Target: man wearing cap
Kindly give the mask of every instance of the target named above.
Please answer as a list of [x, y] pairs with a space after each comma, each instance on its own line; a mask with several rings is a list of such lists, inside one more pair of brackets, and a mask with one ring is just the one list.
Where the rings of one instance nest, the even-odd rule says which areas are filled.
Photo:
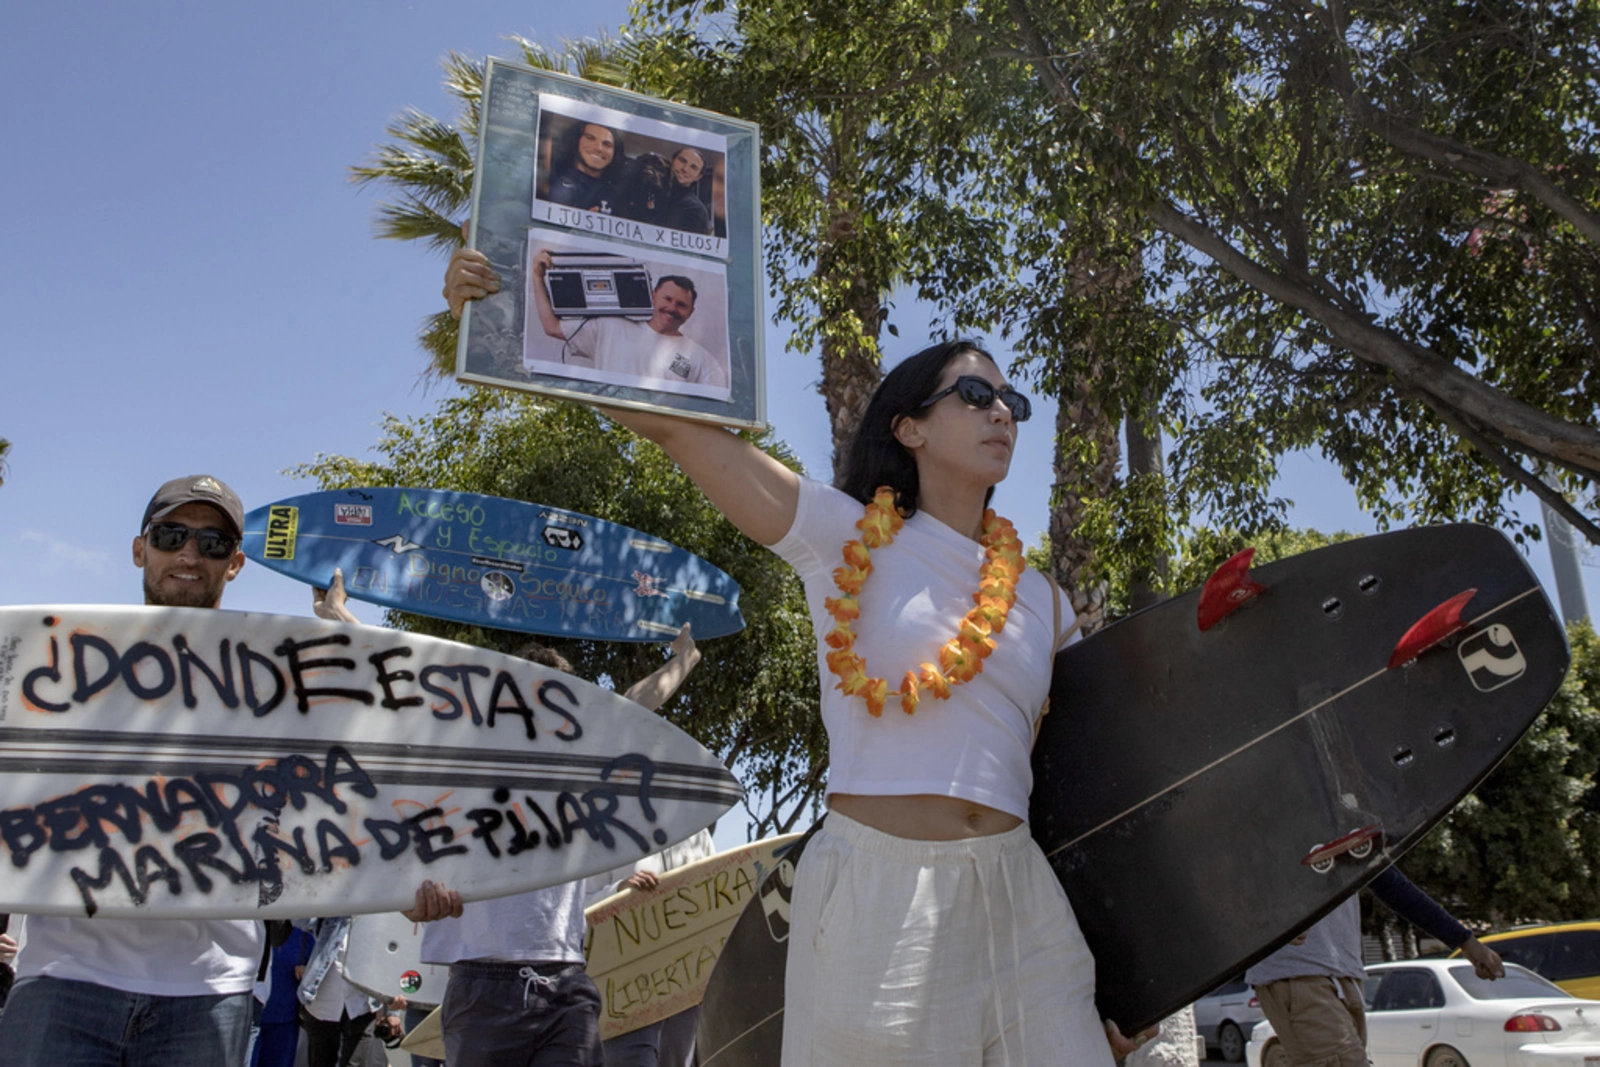
[[[26, 943], [18, 960], [18, 980], [0, 1023], [0, 1064], [31, 1067], [60, 1063], [81, 1067], [229, 1067], [244, 1063], [252, 1012], [252, 987], [263, 956], [264, 934], [260, 921], [121, 919], [33, 916], [28, 918]], [[132, 547], [132, 563], [142, 570], [145, 604], [166, 607], [214, 608], [246, 560], [239, 548], [244, 512], [238, 495], [210, 475], [194, 475], [166, 482], [150, 500]]]

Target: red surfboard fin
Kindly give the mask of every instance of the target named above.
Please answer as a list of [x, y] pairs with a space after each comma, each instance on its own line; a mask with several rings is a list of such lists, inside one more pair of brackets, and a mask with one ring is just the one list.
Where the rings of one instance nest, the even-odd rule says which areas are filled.
[[1461, 615], [1467, 604], [1477, 592], [1477, 588], [1469, 588], [1440, 604], [1417, 621], [1402, 637], [1395, 647], [1388, 662], [1387, 669], [1392, 669], [1410, 661], [1465, 627]]
[[1267, 588], [1250, 578], [1250, 564], [1257, 549], [1251, 547], [1240, 552], [1219, 566], [1205, 583], [1200, 597], [1198, 609], [1198, 624], [1201, 632], [1205, 632]]

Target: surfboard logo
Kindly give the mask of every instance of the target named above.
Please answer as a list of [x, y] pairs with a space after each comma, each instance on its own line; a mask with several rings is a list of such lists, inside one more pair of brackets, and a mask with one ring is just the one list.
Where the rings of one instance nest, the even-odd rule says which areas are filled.
[[583, 537], [578, 531], [556, 527], [545, 526], [541, 534], [543, 540], [553, 547], [573, 551], [580, 550], [583, 546]]
[[643, 597], [657, 596], [666, 597], [666, 593], [656, 587], [663, 578], [650, 575], [636, 569], [631, 575], [637, 584], [633, 591], [636, 596]]
[[398, 533], [387, 538], [375, 540], [374, 543], [387, 548], [396, 555], [402, 555], [409, 552], [420, 550], [422, 546], [408, 540]]
[[790, 930], [790, 903], [795, 873], [795, 863], [788, 859], [780, 861], [773, 873], [763, 885], [760, 899], [772, 940], [779, 942], [787, 941]]
[[412, 969], [403, 973], [400, 978], [400, 988], [403, 993], [409, 995], [416, 993], [422, 987], [422, 979], [420, 974]]
[[491, 570], [485, 573], [480, 580], [480, 586], [485, 594], [492, 600], [499, 602], [507, 601], [514, 595], [515, 587], [513, 580], [507, 575], [500, 571]]
[[334, 504], [334, 519], [336, 524], [371, 526], [373, 519], [373, 514], [371, 505], [343, 504]]
[[269, 560], [293, 560], [295, 553], [295, 546], [298, 524], [298, 507], [283, 505], [273, 505], [269, 510], [264, 550], [264, 557]]
[[1461, 641], [1458, 647], [1458, 657], [1474, 686], [1482, 692], [1490, 692], [1517, 680], [1527, 671], [1527, 663], [1509, 627], [1500, 623], [1495, 623]]

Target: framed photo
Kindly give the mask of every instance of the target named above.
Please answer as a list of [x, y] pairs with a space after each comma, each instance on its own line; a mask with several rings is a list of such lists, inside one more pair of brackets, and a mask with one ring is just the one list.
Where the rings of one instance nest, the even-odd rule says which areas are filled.
[[468, 244], [484, 253], [502, 280], [499, 294], [467, 305], [457, 352], [457, 375], [462, 381], [670, 413], [736, 427], [765, 428], [761, 301], [765, 283], [760, 250], [758, 140], [754, 125], [704, 111], [490, 58], [485, 83]]

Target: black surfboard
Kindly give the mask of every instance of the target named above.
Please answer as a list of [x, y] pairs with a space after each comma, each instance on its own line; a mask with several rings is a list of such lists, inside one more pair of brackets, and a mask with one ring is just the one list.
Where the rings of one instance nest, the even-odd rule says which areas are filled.
[[[1247, 573], [1241, 564], [1207, 585], [1119, 621], [1057, 655], [1049, 714], [1033, 754], [1032, 832], [1060, 877], [1097, 962], [1097, 997], [1102, 1014], [1131, 1032], [1156, 1022], [1283, 943], [1365, 884], [1435, 824], [1501, 760], [1555, 694], [1570, 659], [1560, 620], [1515, 546], [1491, 527], [1448, 525], [1370, 536], [1293, 557]], [[701, 1067], [777, 1064], [781, 1043], [783, 974], [787, 927], [768, 918], [787, 911], [787, 884], [772, 879], [731, 932], [703, 1002], [697, 1048]]]
[[825, 819], [825, 815], [791, 846], [759, 888], [757, 896], [746, 906], [723, 946], [703, 997], [696, 1037], [696, 1063], [699, 1067], [728, 1064], [748, 1065], [780, 1063], [790, 898], [798, 861]]

